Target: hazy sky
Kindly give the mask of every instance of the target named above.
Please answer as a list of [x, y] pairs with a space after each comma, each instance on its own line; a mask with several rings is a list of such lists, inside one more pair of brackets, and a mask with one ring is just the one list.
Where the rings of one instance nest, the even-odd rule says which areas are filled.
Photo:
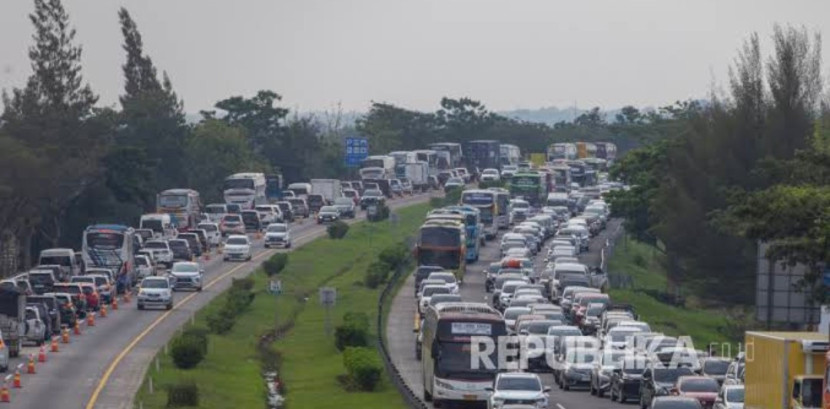
[[[116, 13], [119, 6], [127, 6], [143, 35], [145, 48], [160, 70], [167, 70], [189, 113], [198, 111], [229, 95], [250, 95], [260, 89], [272, 89], [282, 95], [287, 106], [307, 110], [329, 109], [339, 102], [348, 110], [365, 110], [373, 99], [418, 109], [434, 109], [441, 96], [469, 96], [483, 101], [493, 110], [548, 106], [617, 107], [625, 104], [661, 105], [680, 99], [705, 96], [713, 81], [723, 83], [740, 43], [753, 31], [758, 31], [767, 46], [773, 23], [792, 23], [830, 34], [830, 0], [605, 0], [406, 0], [163, 0], [63, 0], [84, 47], [84, 75], [106, 104], [114, 104], [122, 88], [121, 65], [124, 59]], [[27, 54], [32, 32], [27, 16], [33, 6], [30, 0], [0, 0], [0, 89], [22, 85], [30, 71]], [[823, 54], [829, 55], [826, 41]]]

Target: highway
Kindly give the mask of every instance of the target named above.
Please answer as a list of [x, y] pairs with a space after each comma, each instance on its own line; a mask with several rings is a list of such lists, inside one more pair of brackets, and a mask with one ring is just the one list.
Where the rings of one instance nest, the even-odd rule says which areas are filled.
[[[108, 318], [97, 317], [94, 328], [83, 326], [82, 336], [72, 336], [70, 345], [60, 344], [61, 352], [49, 354], [47, 363], [37, 365], [37, 375], [22, 375], [23, 390], [12, 389], [12, 407], [36, 409], [63, 407], [67, 408], [132, 409], [132, 401], [154, 356], [195, 313], [212, 299], [230, 286], [231, 279], [246, 276], [256, 269], [267, 257], [281, 250], [265, 249], [261, 240], [254, 240], [254, 258], [248, 262], [224, 262], [214, 253], [209, 261], [202, 260], [205, 270], [205, 286], [202, 292], [176, 292], [175, 307], [171, 311], [157, 310], [137, 311], [134, 298], [129, 304], [120, 303], [118, 311], [110, 311]], [[311, 218], [292, 225], [293, 247], [299, 247], [325, 234], [325, 228], [316, 224]], [[426, 201], [431, 197], [428, 193], [398, 199], [388, 202], [393, 209]], [[37, 353], [38, 347], [25, 347], [23, 354]], [[23, 357], [11, 361], [11, 372], [18, 363], [24, 362]], [[355, 221], [363, 219], [365, 213], [361, 213]]]
[[[416, 335], [413, 331], [416, 308], [416, 300], [413, 294], [414, 279], [411, 274], [393, 301], [387, 321], [386, 337], [390, 354], [395, 365], [411, 390], [420, 395], [423, 390], [421, 363], [415, 357], [415, 343]], [[573, 389], [565, 392], [557, 387], [550, 374], [540, 374], [545, 384], [551, 388], [549, 409], [611, 409], [632, 407], [628, 405], [610, 401], [607, 397], [601, 398], [590, 395], [587, 389]], [[480, 260], [468, 265], [460, 291], [461, 296], [465, 301], [478, 302], [487, 302], [489, 298], [485, 294], [483, 269], [490, 263], [500, 259], [499, 238], [489, 242], [481, 249]], [[587, 265], [600, 265], [600, 252], [605, 242], [621, 224], [621, 220], [611, 220], [604, 231], [591, 240], [589, 251], [579, 255], [580, 260]], [[542, 268], [547, 247], [535, 259], [536, 268]]]

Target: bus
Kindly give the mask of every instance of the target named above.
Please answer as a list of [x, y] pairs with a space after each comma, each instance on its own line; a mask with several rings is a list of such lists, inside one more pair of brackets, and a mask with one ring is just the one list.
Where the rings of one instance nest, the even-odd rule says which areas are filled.
[[230, 204], [238, 204], [243, 209], [252, 209], [257, 205], [267, 204], [266, 191], [266, 179], [264, 173], [238, 173], [229, 176], [224, 180], [223, 190], [225, 203]]
[[497, 210], [496, 223], [498, 229], [509, 229], [509, 212], [510, 194], [507, 189], [496, 187], [492, 187], [487, 189], [496, 193], [497, 207], [496, 205]]
[[541, 203], [546, 199], [547, 193], [547, 183], [543, 179], [540, 173], [530, 171], [527, 171], [514, 174], [509, 183], [509, 188], [510, 192], [513, 197], [523, 197], [531, 206], [540, 207]]
[[617, 148], [614, 143], [606, 142], [596, 142], [596, 157], [601, 159], [605, 159], [608, 163], [612, 163], [616, 158]]
[[269, 203], [275, 203], [282, 199], [282, 195], [284, 184], [283, 178], [281, 174], [272, 174], [265, 176], [265, 196]]
[[461, 197], [461, 204], [475, 207], [479, 210], [481, 221], [484, 227], [485, 238], [490, 240], [495, 238], [499, 227], [495, 220], [499, 210], [497, 195], [496, 191], [486, 190], [463, 190]]
[[429, 167], [430, 175], [434, 174], [438, 167], [438, 156], [436, 151], [432, 150], [415, 150], [416, 157], [416, 161], [420, 161], [427, 162]]
[[480, 211], [474, 207], [465, 205], [461, 206], [451, 206], [440, 209], [433, 210], [428, 216], [428, 220], [441, 217], [441, 213], [453, 213], [461, 216], [461, 221], [464, 225], [466, 233], [466, 258], [468, 262], [473, 262], [478, 260], [480, 253], [480, 248], [484, 241], [483, 226], [480, 221]]
[[571, 168], [565, 165], [556, 165], [551, 168], [553, 173], [554, 183], [554, 190], [561, 192], [567, 192], [570, 190], [570, 186], [572, 182], [571, 175]]
[[[486, 390], [491, 388], [499, 369], [498, 349], [500, 338], [506, 336], [507, 332], [504, 319], [498, 311], [483, 303], [460, 303], [443, 303], [427, 309], [422, 330], [422, 350], [423, 396], [426, 401], [446, 401], [485, 402], [491, 394]], [[490, 346], [489, 362], [473, 362], [473, 351], [487, 351]]]
[[577, 158], [577, 145], [573, 143], [554, 143], [548, 147], [547, 154], [547, 158], [548, 162], [553, 162], [558, 159], [569, 160]]
[[199, 192], [191, 189], [169, 189], [157, 194], [156, 209], [156, 213], [165, 213], [171, 215], [173, 225], [180, 231], [187, 231], [188, 229], [196, 227], [200, 219], [202, 205], [201, 205]]
[[458, 281], [462, 282], [466, 267], [466, 235], [464, 225], [458, 221], [448, 220], [428, 220], [420, 227], [415, 251], [418, 265], [435, 265], [454, 272]]
[[521, 152], [519, 147], [515, 145], [509, 144], [500, 144], [500, 159], [501, 165], [512, 165], [517, 166], [521, 158]]
[[477, 168], [479, 171], [490, 168], [501, 170], [500, 143], [494, 140], [475, 140], [467, 142], [464, 150], [467, 168], [474, 174]]
[[429, 149], [436, 151], [441, 151], [448, 152], [449, 156], [449, 168], [454, 168], [461, 167], [464, 163], [464, 158], [461, 146], [459, 143], [445, 142], [438, 143], [433, 143], [428, 145]]
[[116, 276], [117, 289], [119, 293], [131, 288], [137, 281], [134, 256], [140, 248], [140, 240], [132, 227], [113, 224], [90, 225], [84, 230], [82, 238], [82, 257], [87, 267], [96, 267], [112, 269]]

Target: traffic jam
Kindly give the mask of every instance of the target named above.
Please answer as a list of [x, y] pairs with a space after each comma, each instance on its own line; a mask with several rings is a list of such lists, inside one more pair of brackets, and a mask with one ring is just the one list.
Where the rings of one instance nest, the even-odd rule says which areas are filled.
[[[628, 188], [599, 173], [596, 183], [549, 191], [540, 187], [558, 165], [538, 167], [526, 163], [519, 169], [508, 169], [508, 188], [464, 189], [459, 204], [431, 211], [420, 229], [416, 247], [418, 266], [414, 273], [416, 307], [414, 356], [420, 362], [423, 387], [421, 399], [437, 407], [455, 403], [478, 403], [490, 409], [555, 408], [556, 396], [582, 390], [586, 399], [603, 399], [655, 409], [742, 408], [743, 396], [743, 357], [731, 358], [716, 357], [695, 348], [689, 338], [668, 336], [652, 329], [630, 305], [615, 302], [608, 293], [609, 283], [599, 256], [589, 254], [591, 243], [609, 235], [608, 226], [619, 226], [619, 221], [610, 220], [610, 206], [602, 197], [609, 191]], [[483, 293], [465, 291], [465, 281], [484, 281]], [[484, 247], [498, 246], [485, 252], [493, 259], [484, 259]]]

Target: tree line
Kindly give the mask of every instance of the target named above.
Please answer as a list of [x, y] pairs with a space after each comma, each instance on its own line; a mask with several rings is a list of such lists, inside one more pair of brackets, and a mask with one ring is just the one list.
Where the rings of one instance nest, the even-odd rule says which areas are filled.
[[628, 153], [612, 170], [612, 174], [633, 186], [629, 191], [616, 192], [612, 199], [613, 213], [626, 219], [626, 229], [640, 240], [650, 243], [665, 252], [670, 282], [704, 295], [707, 299], [729, 304], [754, 302], [757, 240], [770, 242], [770, 250], [764, 255], [786, 264], [805, 263], [809, 271], [800, 285], [811, 292], [816, 303], [827, 301], [827, 290], [820, 282], [822, 268], [830, 259], [828, 244], [830, 237], [830, 108], [824, 92], [821, 65], [821, 39], [802, 28], [776, 26], [772, 36], [772, 50], [768, 55], [762, 52], [758, 35], [754, 33], [744, 44], [731, 68], [727, 91], [714, 91], [708, 100], [678, 104], [671, 114], [677, 134]]

